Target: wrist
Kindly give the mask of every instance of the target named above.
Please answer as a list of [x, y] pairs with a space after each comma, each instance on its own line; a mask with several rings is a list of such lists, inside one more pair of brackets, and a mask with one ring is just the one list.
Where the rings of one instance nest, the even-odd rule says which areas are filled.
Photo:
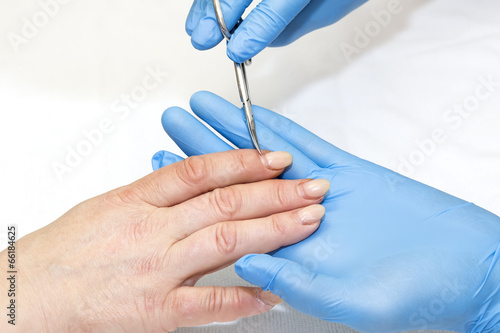
[[1, 320], [0, 327], [0, 332], [51, 332], [62, 331], [64, 321], [62, 316], [54, 316], [54, 308], [50, 303], [55, 296], [46, 293], [46, 291], [54, 288], [48, 285], [46, 275], [43, 268], [35, 261], [37, 257], [30, 256], [31, 248], [24, 246], [26, 242], [22, 239], [15, 243], [15, 265], [13, 271], [9, 271], [9, 253], [7, 248], [0, 253], [0, 267], [2, 267], [0, 281], [1, 302], [0, 307], [4, 309], [0, 315]]

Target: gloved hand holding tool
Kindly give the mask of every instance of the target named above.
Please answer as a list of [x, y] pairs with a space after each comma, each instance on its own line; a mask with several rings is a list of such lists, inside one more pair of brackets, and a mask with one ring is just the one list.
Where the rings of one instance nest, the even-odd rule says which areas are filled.
[[[228, 44], [227, 54], [235, 62], [242, 63], [251, 58], [268, 46], [282, 46], [290, 44], [302, 36], [314, 30], [333, 24], [368, 0], [262, 0], [248, 15], [243, 22], [234, 32], [234, 36]], [[209, 49], [217, 45], [223, 38], [214, 11], [212, 0], [194, 0], [186, 22], [186, 31], [190, 35], [193, 46], [201, 50]], [[253, 0], [221, 0], [222, 11], [229, 29], [232, 30]]]

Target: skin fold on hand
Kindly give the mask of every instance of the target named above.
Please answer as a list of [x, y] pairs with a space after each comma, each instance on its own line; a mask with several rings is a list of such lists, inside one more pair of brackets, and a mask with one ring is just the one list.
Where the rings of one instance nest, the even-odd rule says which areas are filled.
[[[17, 302], [19, 308], [16, 326], [7, 325], [5, 318], [0, 324], [0, 332], [148, 332], [171, 331], [179, 327], [228, 321], [265, 312], [281, 301], [277, 296], [253, 287], [196, 287], [195, 283], [204, 275], [228, 266], [244, 255], [250, 253], [265, 253], [304, 239], [316, 231], [325, 209], [320, 204], [330, 185], [326, 180], [275, 180], [292, 161], [291, 155], [284, 152], [267, 153], [262, 158], [254, 150], [239, 150], [190, 158], [163, 168], [133, 183], [88, 200], [76, 206], [53, 223], [20, 239], [16, 244], [19, 261], [18, 295]], [[5, 281], [1, 282], [2, 304], [8, 304]], [[6, 250], [0, 254], [1, 262], [7, 262]]]

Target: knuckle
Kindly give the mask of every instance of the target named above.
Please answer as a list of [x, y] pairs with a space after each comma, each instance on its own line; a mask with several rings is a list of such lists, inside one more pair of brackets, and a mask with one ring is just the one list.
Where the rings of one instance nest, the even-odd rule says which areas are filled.
[[133, 243], [137, 243], [154, 234], [156, 227], [156, 223], [153, 216], [152, 212], [145, 211], [143, 212], [138, 212], [134, 217], [134, 221], [129, 223], [125, 225], [125, 230], [126, 240], [132, 241]]
[[185, 183], [190, 186], [196, 186], [201, 184], [206, 178], [209, 174], [209, 167], [206, 159], [201, 156], [191, 156], [179, 164], [179, 169], [177, 169], [178, 177]]
[[223, 307], [225, 296], [225, 289], [223, 288], [211, 287], [208, 293], [207, 294], [205, 302], [206, 302], [206, 308], [208, 312], [208, 313], [215, 314], [221, 312], [221, 311]]
[[148, 275], [154, 272], [160, 271], [164, 266], [164, 260], [165, 256], [161, 250], [157, 249], [152, 252], [142, 257], [137, 261], [135, 266], [135, 270], [138, 275]]
[[118, 206], [125, 206], [131, 204], [135, 204], [141, 201], [141, 193], [137, 187], [132, 185], [128, 185], [116, 189], [109, 192], [105, 194], [105, 201], [106, 201]]
[[234, 168], [241, 173], [245, 173], [248, 169], [248, 164], [245, 155], [243, 151], [240, 151], [237, 155], [236, 153], [236, 157], [234, 160]]
[[270, 218], [270, 224], [272, 233], [280, 238], [285, 237], [287, 233], [288, 229], [283, 220], [279, 215], [272, 215]]
[[193, 297], [183, 297], [185, 298], [181, 301], [183, 302], [176, 301], [175, 304], [176, 311], [180, 318], [191, 318], [195, 316], [198, 311], [198, 306], [199, 308], [198, 301]]
[[241, 289], [233, 289], [230, 291], [232, 291], [228, 296], [226, 292], [226, 298], [233, 309], [239, 310], [244, 308], [247, 303], [247, 299]]
[[276, 189], [274, 193], [274, 202], [278, 204], [279, 206], [283, 208], [289, 206], [290, 202], [289, 193], [289, 188], [285, 185], [288, 183], [281, 181], [275, 181], [276, 185]]
[[219, 253], [224, 256], [233, 253], [236, 247], [237, 243], [237, 227], [232, 223], [227, 222], [223, 223], [219, 223], [214, 226], [215, 233], [215, 242], [216, 248]]
[[137, 242], [143, 239], [149, 232], [147, 231], [147, 227], [145, 227], [144, 223], [140, 222], [137, 222], [129, 224], [127, 232], [128, 238], [132, 240], [133, 242]]
[[176, 330], [180, 326], [182, 321], [196, 318], [196, 314], [199, 312], [198, 299], [190, 296], [178, 297], [178, 293], [174, 292], [165, 298], [164, 303], [163, 301], [161, 312], [164, 316], [162, 316], [162, 323], [161, 327], [164, 332], [171, 332]]
[[219, 189], [221, 188], [216, 189], [208, 194], [209, 207], [216, 215], [228, 220], [230, 220], [236, 215], [240, 208], [241, 204], [241, 192], [233, 188], [229, 187], [230, 188]]
[[135, 300], [135, 305], [137, 312], [141, 314], [144, 319], [149, 322], [155, 320], [156, 310], [162, 305], [159, 301], [158, 295], [154, 294], [146, 294], [146, 293]]

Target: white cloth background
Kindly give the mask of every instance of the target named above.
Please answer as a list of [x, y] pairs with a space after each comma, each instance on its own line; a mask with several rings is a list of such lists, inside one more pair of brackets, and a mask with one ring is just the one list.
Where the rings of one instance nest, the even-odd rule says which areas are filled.
[[[52, 17], [43, 16], [40, 2], [33, 0], [14, 1], [0, 0], [0, 131], [1, 241], [4, 248], [6, 225], [17, 224], [20, 234], [24, 235], [44, 226], [81, 201], [134, 180], [150, 172], [150, 158], [156, 150], [165, 149], [181, 153], [163, 131], [160, 120], [163, 109], [173, 105], [187, 107], [190, 95], [199, 90], [210, 90], [234, 102], [239, 102], [232, 66], [222, 45], [210, 51], [200, 52], [193, 49], [184, 30], [184, 23], [191, 1], [129, 0], [82, 0], [62, 1], [58, 8], [50, 7]], [[339, 23], [306, 36], [289, 47], [266, 50], [257, 56], [248, 71], [253, 102], [286, 115], [331, 142], [352, 153], [395, 170], [500, 214], [500, 85], [483, 86], [482, 80], [500, 81], [500, 2], [493, 0], [391, 0], [400, 9], [386, 26], [377, 30], [372, 12], [389, 8], [389, 0], [372, 0]], [[267, 314], [229, 324], [178, 330], [184, 332], [353, 332], [343, 326], [319, 321], [281, 305]], [[133, 107], [124, 107], [122, 94], [141, 93], [140, 87], [149, 70], [158, 68], [165, 73], [157, 87], [147, 90], [142, 101]], [[64, 164], [69, 151], [79, 147], [89, 154], [70, 166], [71, 172], [60, 174], [54, 171], [54, 162]], [[201, 283], [230, 285], [243, 283], [230, 268], [204, 279]], [[97, 129], [105, 118], [112, 128], [90, 147], [85, 147], [85, 132]], [[359, 52], [348, 61], [340, 47], [357, 43]], [[359, 30], [371, 29], [368, 45], [362, 45], [356, 35]], [[440, 142], [428, 143], [436, 129], [441, 131]], [[462, 115], [454, 113], [453, 107], [464, 104], [467, 109]], [[33, 20], [39, 27], [35, 30], [25, 28]], [[401, 169], [403, 159], [410, 161]], [[19, 46], [11, 41], [18, 37]]]

